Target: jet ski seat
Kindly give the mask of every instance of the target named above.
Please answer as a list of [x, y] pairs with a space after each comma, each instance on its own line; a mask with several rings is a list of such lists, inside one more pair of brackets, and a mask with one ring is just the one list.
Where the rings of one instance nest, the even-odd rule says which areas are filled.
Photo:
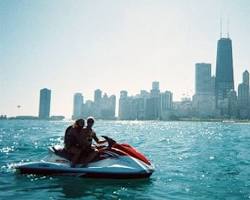
[[50, 150], [58, 156], [59, 156], [68, 160], [72, 160], [69, 158], [71, 158], [70, 154], [63, 148], [51, 147]]

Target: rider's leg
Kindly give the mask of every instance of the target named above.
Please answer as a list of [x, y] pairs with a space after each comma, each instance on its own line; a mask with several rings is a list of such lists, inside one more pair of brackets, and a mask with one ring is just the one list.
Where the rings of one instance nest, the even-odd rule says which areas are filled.
[[94, 150], [89, 152], [87, 156], [81, 160], [81, 164], [84, 166], [85, 166], [93, 160], [98, 156], [98, 150], [94, 149]]
[[70, 150], [71, 155], [72, 153], [71, 162], [72, 162], [71, 165], [72, 167], [76, 167], [74, 166], [79, 163], [80, 158], [81, 154], [81, 149], [74, 147], [73, 146]]

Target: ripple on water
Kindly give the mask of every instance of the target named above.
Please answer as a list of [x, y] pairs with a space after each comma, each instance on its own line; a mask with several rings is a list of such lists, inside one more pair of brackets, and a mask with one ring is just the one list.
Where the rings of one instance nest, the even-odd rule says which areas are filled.
[[44, 199], [48, 197], [56, 199], [72, 198], [83, 199], [177, 199], [245, 199], [250, 198], [250, 173], [249, 140], [250, 124], [241, 124], [177, 122], [137, 121], [132, 122], [124, 121], [97, 121], [95, 128], [97, 135], [108, 135], [120, 142], [131, 144], [146, 155], [154, 163], [156, 170], [150, 179], [141, 181], [135, 180], [118, 181], [114, 180], [92, 180], [67, 177], [60, 177], [22, 176], [15, 173], [12, 166], [16, 163], [39, 160], [46, 156], [48, 147], [57, 144], [63, 144], [64, 129], [72, 122], [22, 121], [7, 121], [1, 120], [0, 125], [0, 191], [7, 191], [0, 193], [0, 199], [13, 199], [17, 196], [21, 199]]

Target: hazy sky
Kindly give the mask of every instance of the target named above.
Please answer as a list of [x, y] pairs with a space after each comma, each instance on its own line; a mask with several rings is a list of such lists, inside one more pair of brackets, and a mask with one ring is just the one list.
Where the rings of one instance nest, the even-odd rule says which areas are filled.
[[[98, 0], [79, 1], [47, 0], [0, 0], [0, 114], [6, 114], [12, 116], [24, 114], [37, 116], [39, 104], [39, 89], [46, 87], [52, 90], [51, 114], [71, 116], [73, 108], [73, 93], [78, 92], [83, 93], [85, 99], [93, 99], [93, 90], [99, 88], [109, 94], [116, 94], [118, 98], [119, 91], [125, 89], [131, 94], [136, 94], [142, 89], [150, 90], [152, 81], [159, 80], [161, 91], [168, 90], [174, 92], [174, 99], [178, 100], [184, 95], [192, 96], [194, 89], [194, 67], [196, 62], [205, 62], [212, 63], [212, 71], [215, 72], [216, 46], [220, 31], [220, 15], [223, 20], [223, 31], [225, 36], [227, 31], [226, 20], [230, 20], [230, 35], [233, 46], [235, 88], [241, 80], [242, 72], [246, 69], [250, 70], [250, 0], [202, 0]], [[19, 110], [16, 105], [22, 105]]]

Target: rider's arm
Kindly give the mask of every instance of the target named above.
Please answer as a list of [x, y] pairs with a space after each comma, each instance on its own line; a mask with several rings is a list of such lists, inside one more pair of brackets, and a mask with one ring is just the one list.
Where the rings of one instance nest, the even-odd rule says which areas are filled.
[[92, 136], [96, 143], [98, 144], [102, 144], [106, 142], [106, 140], [100, 141], [96, 135], [96, 133], [94, 132], [92, 132]]

